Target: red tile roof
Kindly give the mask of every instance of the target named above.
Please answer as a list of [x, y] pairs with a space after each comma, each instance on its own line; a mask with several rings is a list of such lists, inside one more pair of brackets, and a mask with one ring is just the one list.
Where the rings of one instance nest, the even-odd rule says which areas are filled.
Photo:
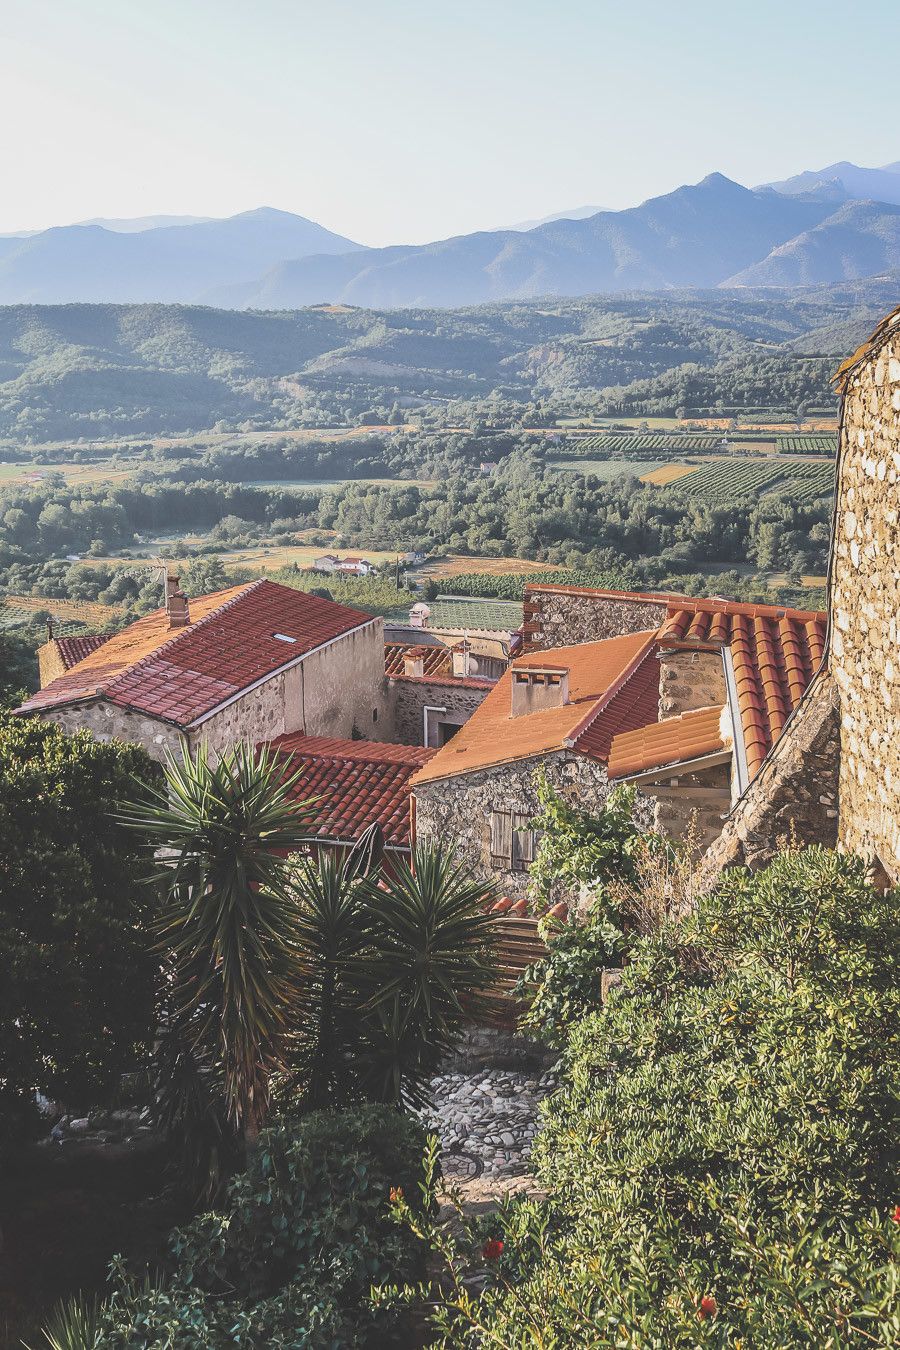
[[58, 651], [66, 671], [72, 667], [109, 640], [112, 634], [96, 634], [98, 635], [61, 636], [54, 639]]
[[[655, 717], [659, 690], [651, 700], [641, 693], [630, 693], [625, 682], [647, 659], [655, 666], [655, 630], [531, 654], [516, 659], [465, 724], [416, 776], [414, 785], [571, 748], [601, 757], [600, 747], [618, 729], [635, 725], [633, 718], [643, 716], [652, 703], [651, 716]], [[511, 717], [511, 688], [513, 673], [531, 668], [546, 669], [549, 660], [569, 670], [569, 703], [515, 717]], [[609, 707], [610, 719], [599, 724], [599, 716]]]
[[691, 711], [631, 730], [618, 733], [612, 740], [608, 758], [608, 774], [611, 779], [672, 765], [731, 748], [722, 735], [722, 706]]
[[436, 753], [435, 749], [372, 742], [338, 740], [293, 733], [278, 738], [270, 744], [283, 758], [288, 772], [302, 772], [296, 791], [298, 798], [319, 796], [309, 837], [340, 842], [354, 842], [371, 824], [381, 825], [388, 846], [403, 848], [410, 847], [410, 780], [414, 772], [428, 762]]
[[657, 721], [659, 701], [660, 668], [655, 649], [650, 648], [622, 686], [585, 726], [574, 741], [574, 748], [583, 755], [606, 762], [618, 735]]
[[451, 674], [452, 660], [449, 649], [444, 646], [420, 646], [412, 647], [408, 644], [385, 642], [385, 671], [388, 676], [404, 675], [404, 653], [415, 651], [422, 655], [425, 676], [438, 673]]
[[262, 580], [190, 601], [191, 623], [180, 629], [170, 629], [165, 609], [156, 611], [116, 635], [33, 696], [19, 710], [25, 713], [98, 698], [186, 727], [212, 713], [220, 705], [319, 646], [374, 620], [367, 614], [291, 588]]
[[713, 600], [699, 600], [670, 606], [668, 616], [659, 633], [660, 647], [723, 646], [730, 647], [742, 733], [750, 778], [756, 774], [809, 685], [824, 656], [827, 617], [823, 612]]

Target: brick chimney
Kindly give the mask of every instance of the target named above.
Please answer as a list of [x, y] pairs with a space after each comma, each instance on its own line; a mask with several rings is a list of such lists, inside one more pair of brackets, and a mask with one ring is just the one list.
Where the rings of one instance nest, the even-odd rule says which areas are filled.
[[180, 589], [178, 576], [167, 574], [166, 579], [166, 610], [168, 618], [168, 625], [170, 629], [177, 629], [189, 625], [190, 619], [188, 599]]
[[565, 706], [569, 701], [569, 671], [567, 667], [546, 665], [541, 667], [512, 667], [511, 717], [515, 718], [532, 713]]

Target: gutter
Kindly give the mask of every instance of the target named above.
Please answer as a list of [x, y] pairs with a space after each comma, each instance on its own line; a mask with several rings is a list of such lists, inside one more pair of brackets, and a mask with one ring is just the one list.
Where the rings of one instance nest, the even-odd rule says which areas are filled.
[[738, 698], [736, 680], [730, 646], [726, 644], [722, 648], [722, 656], [729, 712], [732, 720], [734, 756], [738, 792], [737, 799], [741, 797], [749, 785], [750, 779], [743, 728]]

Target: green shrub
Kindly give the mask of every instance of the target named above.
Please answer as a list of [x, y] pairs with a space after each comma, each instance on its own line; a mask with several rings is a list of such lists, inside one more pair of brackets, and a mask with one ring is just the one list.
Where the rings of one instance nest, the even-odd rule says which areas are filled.
[[238, 1346], [330, 1347], [390, 1344], [392, 1315], [369, 1304], [369, 1289], [392, 1279], [411, 1280], [420, 1275], [424, 1248], [391, 1214], [391, 1196], [401, 1191], [419, 1211], [426, 1134], [419, 1124], [396, 1110], [371, 1105], [341, 1112], [317, 1111], [299, 1120], [280, 1120], [260, 1135], [245, 1172], [231, 1180], [222, 1210], [205, 1214], [171, 1235], [167, 1275], [158, 1286], [134, 1284], [119, 1267], [114, 1267], [114, 1289], [102, 1312], [102, 1344], [116, 1350]]
[[900, 1190], [897, 1179], [900, 1078], [900, 993], [895, 982], [900, 939], [896, 893], [884, 897], [867, 887], [861, 861], [813, 848], [783, 855], [762, 873], [733, 872], [688, 921], [636, 942], [623, 985], [600, 1010], [573, 1027], [561, 1087], [548, 1101], [534, 1156], [538, 1178], [551, 1197], [545, 1208], [513, 1205], [495, 1221], [505, 1250], [489, 1267], [488, 1290], [473, 1301], [460, 1281], [443, 1317], [449, 1343], [562, 1346], [894, 1346], [900, 1338]]

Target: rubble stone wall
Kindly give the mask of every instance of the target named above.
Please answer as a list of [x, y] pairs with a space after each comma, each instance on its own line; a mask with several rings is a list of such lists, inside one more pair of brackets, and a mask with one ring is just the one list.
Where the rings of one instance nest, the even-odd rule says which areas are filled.
[[656, 801], [656, 819], [658, 827], [674, 839], [683, 840], [690, 835], [700, 848], [707, 848], [718, 839], [731, 806], [730, 765], [722, 764], [689, 773], [683, 772], [676, 778], [642, 784], [641, 791]]
[[666, 603], [628, 598], [619, 599], [574, 592], [558, 592], [529, 586], [525, 593], [525, 601], [539, 611], [532, 621], [540, 625], [540, 632], [535, 634], [529, 646], [539, 648], [550, 648], [596, 641], [629, 633], [657, 629], [666, 617]]
[[[494, 869], [490, 862], [490, 817], [495, 810], [511, 811], [533, 816], [539, 809], [534, 772], [542, 766], [551, 785], [585, 811], [596, 812], [610, 792], [605, 765], [568, 752], [561, 751], [534, 759], [508, 763], [414, 787], [417, 839], [452, 842], [479, 878], [495, 881], [506, 896], [522, 897], [527, 893], [528, 872]], [[639, 792], [635, 818], [642, 829], [652, 829], [655, 824], [655, 802]]]
[[448, 681], [432, 681], [421, 679], [400, 677], [389, 679], [389, 698], [392, 721], [399, 744], [420, 746], [424, 744], [424, 711], [426, 707], [447, 709], [446, 719], [439, 715], [438, 720], [457, 721], [460, 725], [470, 717], [490, 691], [490, 685], [480, 688]]
[[702, 708], [725, 705], [727, 698], [724, 669], [721, 651], [695, 650], [660, 650], [660, 691], [659, 712], [660, 720], [680, 715], [685, 712]]
[[838, 768], [840, 733], [838, 691], [827, 671], [815, 679], [765, 764], [735, 806], [716, 842], [709, 849], [699, 870], [698, 889], [708, 888], [723, 868], [739, 865], [758, 867], [770, 862], [786, 839], [794, 838], [802, 844], [834, 847], [837, 841], [838, 809]]
[[900, 878], [900, 568], [900, 337], [897, 333], [852, 374], [844, 394], [832, 563], [830, 665], [840, 696], [839, 840], [842, 847], [877, 858], [892, 881]]

